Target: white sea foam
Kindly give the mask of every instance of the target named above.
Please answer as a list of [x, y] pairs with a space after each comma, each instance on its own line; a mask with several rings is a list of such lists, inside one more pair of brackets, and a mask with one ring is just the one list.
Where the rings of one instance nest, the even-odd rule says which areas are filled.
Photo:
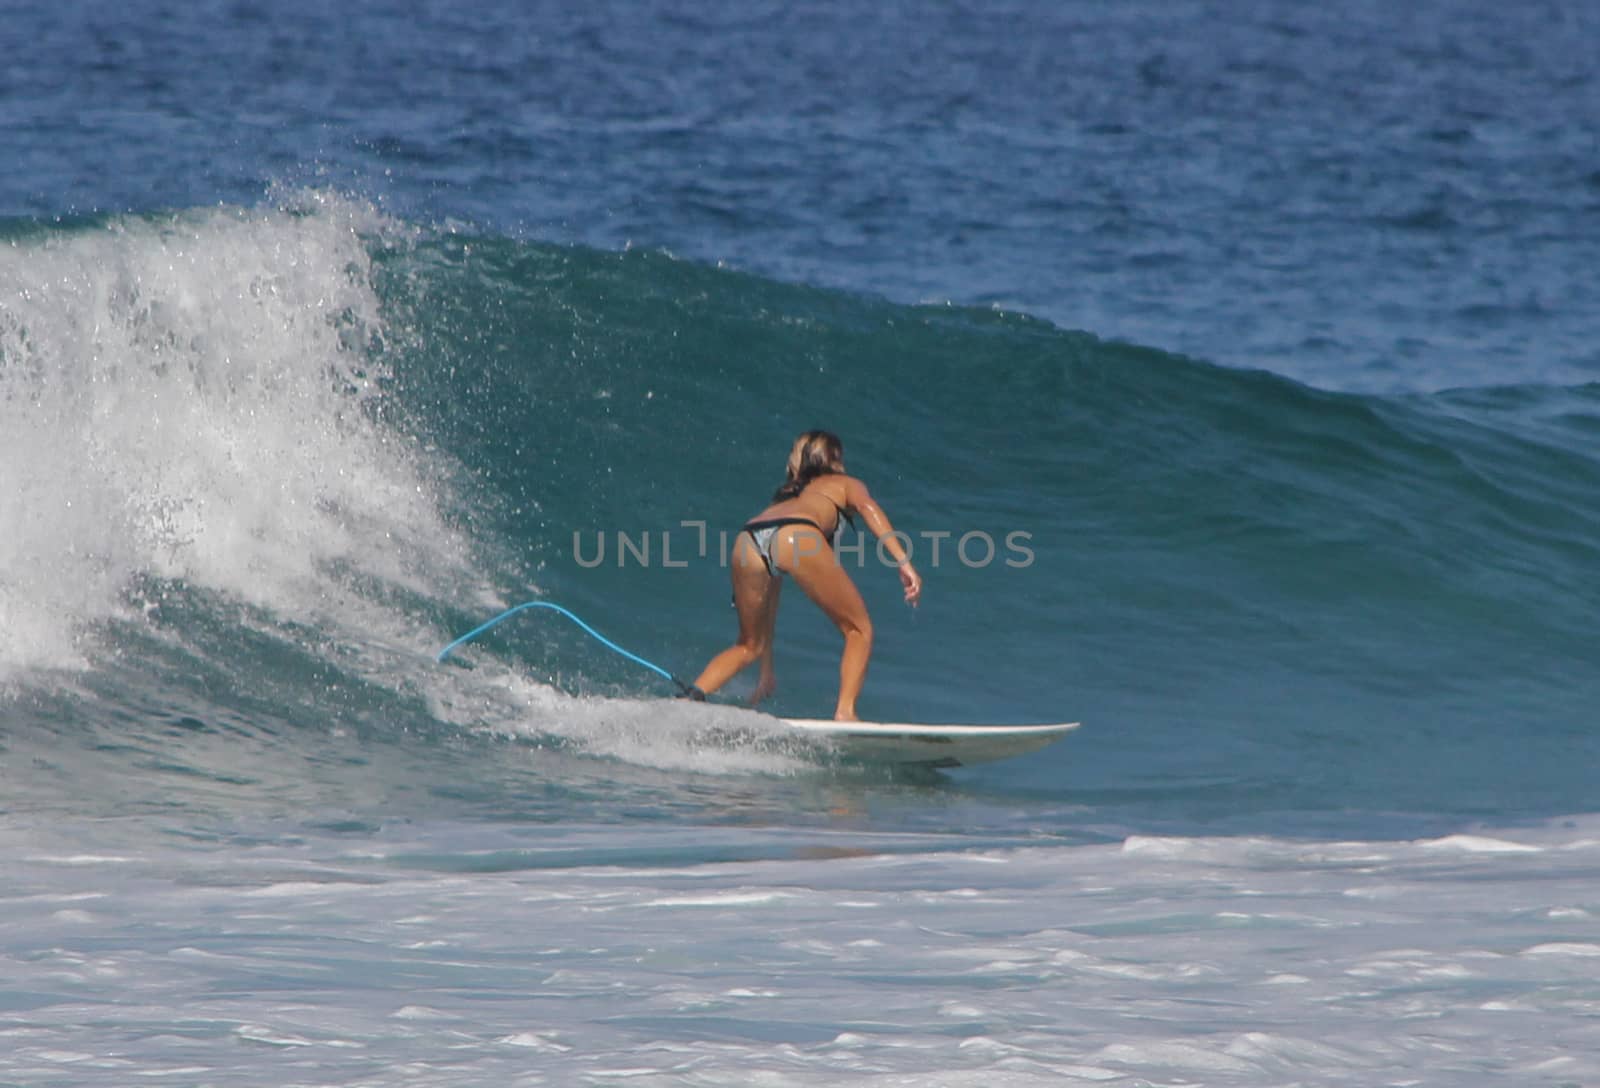
[[[82, 828], [0, 823], [0, 852], [15, 859], [7, 881], [22, 897], [0, 899], [0, 1081], [50, 1081], [66, 1065], [89, 1088], [202, 1067], [207, 1081], [451, 1085], [518, 1082], [838, 1085], [1116, 1083], [1286, 1085], [1588, 1083], [1600, 1081], [1592, 982], [1600, 941], [1591, 916], [1566, 905], [1591, 901], [1600, 848], [1563, 826], [1470, 832], [1537, 850], [1443, 851], [1425, 842], [1341, 843], [1209, 837], [1155, 853], [1113, 845], [977, 848], [951, 836], [916, 839], [914, 853], [875, 853], [902, 840], [831, 830], [695, 829], [702, 840], [738, 848], [766, 836], [784, 860], [430, 873], [411, 859], [473, 851], [674, 852], [685, 828], [400, 824], [357, 843], [304, 836], [243, 851], [199, 849], [153, 837], [116, 867], [53, 864], [81, 852]], [[72, 897], [92, 888], [100, 895], [92, 921], [38, 913], [39, 896]], [[1361, 879], [1399, 892], [1376, 900], [1346, 894]], [[1355, 873], [1337, 859], [1387, 857]], [[813, 837], [829, 856], [795, 849]], [[850, 909], [867, 895], [883, 909]]]
[[365, 237], [388, 228], [366, 205], [312, 193], [297, 208], [215, 209], [156, 219], [117, 219], [101, 227], [0, 244], [0, 480], [0, 617], [0, 684], [29, 669], [73, 669], [92, 656], [97, 625], [161, 605], [139, 595], [139, 578], [180, 579], [299, 621], [334, 612], [350, 627], [364, 622], [327, 572], [342, 560], [357, 560], [365, 576], [418, 587], [418, 570], [456, 564], [463, 550], [439, 517], [427, 474], [409, 443], [375, 422], [368, 408], [384, 378], [367, 347], [385, 327]]
[[768, 716], [732, 706], [665, 699], [634, 699], [568, 695], [492, 660], [484, 659], [472, 670], [447, 669], [431, 676], [425, 693], [433, 717], [460, 725], [517, 737], [652, 769], [714, 775], [797, 774], [815, 772], [832, 751], [825, 742], [797, 737]]
[[1477, 835], [1452, 835], [1440, 839], [1427, 841], [1419, 844], [1432, 849], [1459, 851], [1469, 853], [1496, 853], [1509, 854], [1538, 852], [1543, 848], [1533, 845]]

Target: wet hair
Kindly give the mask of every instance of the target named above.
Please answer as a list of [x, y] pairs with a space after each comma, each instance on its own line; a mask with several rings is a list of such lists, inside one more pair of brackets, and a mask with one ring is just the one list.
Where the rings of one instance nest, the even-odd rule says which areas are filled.
[[795, 498], [814, 478], [839, 472], [843, 454], [842, 441], [834, 434], [824, 430], [810, 430], [800, 435], [795, 441], [788, 459], [785, 482], [775, 492], [773, 502]]

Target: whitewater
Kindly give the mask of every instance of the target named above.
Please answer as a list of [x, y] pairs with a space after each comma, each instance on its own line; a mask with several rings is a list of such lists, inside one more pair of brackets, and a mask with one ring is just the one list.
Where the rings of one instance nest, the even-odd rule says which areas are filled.
[[7, 823], [13, 881], [3, 912], [8, 934], [25, 924], [30, 940], [8, 939], [5, 1078], [18, 1083], [485, 1084], [1399, 1084], [1590, 1083], [1596, 1075], [1594, 1009], [1596, 825], [1526, 830], [1513, 839], [1463, 835], [1408, 842], [1357, 843], [1131, 836], [1119, 844], [976, 846], [957, 837], [836, 830], [643, 831], [619, 854], [615, 829], [577, 826], [512, 829], [431, 821], [362, 834], [360, 844], [265, 837], [168, 846], [89, 839]]

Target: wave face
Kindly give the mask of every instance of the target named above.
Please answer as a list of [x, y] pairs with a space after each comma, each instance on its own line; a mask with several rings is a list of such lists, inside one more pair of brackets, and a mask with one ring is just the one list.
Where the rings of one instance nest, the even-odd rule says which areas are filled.
[[[80, 784], [126, 773], [171, 776], [181, 804], [407, 792], [478, 804], [571, 814], [627, 780], [651, 812], [698, 804], [672, 783], [682, 770], [812, 776], [826, 761], [771, 741], [707, 742], [707, 720], [759, 729], [752, 714], [655, 702], [667, 686], [552, 618], [522, 617], [438, 667], [431, 653], [485, 616], [531, 596], [563, 603], [626, 647], [689, 676], [734, 634], [720, 547], [777, 483], [792, 434], [821, 424], [844, 436], [848, 460], [910, 540], [928, 581], [924, 607], [910, 613], [867, 543], [851, 558], [880, 632], [863, 712], [887, 720], [1086, 721], [1080, 735], [1035, 760], [977, 775], [1004, 798], [1069, 799], [1102, 820], [1343, 820], [1487, 812], [1500, 817], [1586, 810], [1595, 755], [1592, 619], [1600, 605], [1600, 385], [1537, 385], [1386, 397], [1318, 391], [1266, 373], [1233, 370], [1000, 311], [909, 305], [778, 282], [645, 251], [605, 252], [413, 226], [330, 192], [306, 191], [269, 206], [5, 226], [0, 270], [0, 677], [15, 751], [77, 736], [73, 757], [19, 794], [42, 804], [86, 804]], [[780, 712], [813, 717], [831, 705], [837, 646], [827, 623], [792, 593], [779, 630]], [[549, 758], [506, 771], [486, 734], [532, 737]]]

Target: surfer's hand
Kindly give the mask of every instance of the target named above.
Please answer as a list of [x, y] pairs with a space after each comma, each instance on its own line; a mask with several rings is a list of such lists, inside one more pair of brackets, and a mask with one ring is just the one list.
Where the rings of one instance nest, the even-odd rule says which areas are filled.
[[900, 565], [898, 569], [905, 592], [905, 600], [908, 605], [915, 607], [920, 599], [922, 580], [912, 565], [909, 561]]
[[769, 673], [763, 673], [754, 691], [749, 698], [749, 706], [754, 707], [776, 692], [776, 683], [775, 676]]

